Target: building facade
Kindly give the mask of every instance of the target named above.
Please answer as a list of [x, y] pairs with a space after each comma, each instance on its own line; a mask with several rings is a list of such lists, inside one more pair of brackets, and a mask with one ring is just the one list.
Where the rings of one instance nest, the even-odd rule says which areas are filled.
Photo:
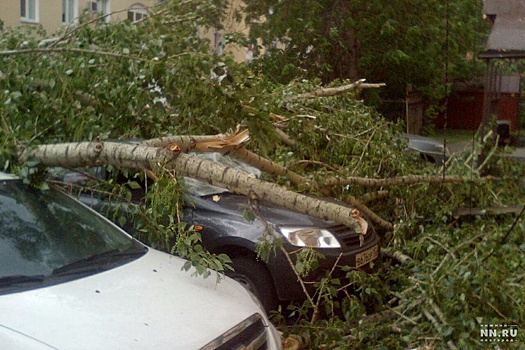
[[127, 18], [133, 21], [139, 20], [146, 16], [149, 9], [159, 0], [0, 0], [0, 25], [4, 27], [14, 27], [22, 25], [40, 25], [45, 29], [48, 34], [53, 33], [61, 29], [65, 26], [77, 24], [79, 18], [82, 14], [107, 15], [104, 19], [106, 21], [122, 20]]
[[[77, 24], [80, 16], [90, 15], [94, 17], [104, 16], [103, 20], [107, 22], [128, 19], [133, 22], [143, 19], [155, 5], [166, 0], [0, 0], [0, 30], [7, 27], [28, 26], [35, 26], [40, 25], [45, 29], [48, 36], [52, 36], [70, 26]], [[220, 55], [225, 54], [232, 55], [237, 62], [249, 62], [253, 57], [253, 50], [251, 45], [245, 47], [233, 44], [227, 44], [225, 39], [226, 33], [235, 33], [247, 36], [249, 30], [244, 21], [236, 19], [235, 12], [241, 8], [242, 0], [229, 0], [229, 5], [226, 11], [224, 21], [221, 29], [201, 29], [200, 34], [203, 38], [207, 38], [215, 52]]]

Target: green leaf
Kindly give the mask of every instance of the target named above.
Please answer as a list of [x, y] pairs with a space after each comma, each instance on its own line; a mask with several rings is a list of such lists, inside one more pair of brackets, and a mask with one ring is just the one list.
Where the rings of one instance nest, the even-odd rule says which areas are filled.
[[140, 184], [138, 182], [134, 181], [128, 181], [127, 184], [133, 189], [140, 189], [142, 188]]
[[298, 261], [297, 263], [296, 261], [295, 268], [299, 274], [302, 274], [304, 270], [304, 264], [302, 262]]
[[188, 271], [190, 268], [191, 270], [192, 264], [192, 262], [190, 261], [186, 261], [182, 268], [183, 270]]
[[11, 95], [10, 93], [12, 99], [15, 100], [19, 99], [22, 95], [23, 94], [19, 91], [13, 91], [12, 93], [11, 91]]

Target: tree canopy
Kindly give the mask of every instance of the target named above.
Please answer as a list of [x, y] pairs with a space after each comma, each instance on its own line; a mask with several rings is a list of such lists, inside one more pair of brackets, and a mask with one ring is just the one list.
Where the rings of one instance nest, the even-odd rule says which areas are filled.
[[445, 75], [450, 75], [450, 80], [470, 79], [477, 74], [483, 74], [483, 64], [475, 58], [488, 34], [488, 23], [482, 19], [482, 1], [449, 0], [445, 1], [328, 1], [259, 1], [245, 0], [246, 21], [250, 24], [250, 40], [259, 43], [272, 54], [260, 56], [256, 62], [260, 69], [278, 81], [285, 82], [298, 77], [319, 78], [325, 83], [337, 79], [355, 80], [364, 76], [370, 81], [380, 81], [386, 83], [386, 87], [380, 91], [372, 91], [368, 101], [381, 107], [381, 102], [404, 98], [407, 86], [412, 86], [414, 90], [423, 92], [431, 104], [443, 98], [445, 91]]

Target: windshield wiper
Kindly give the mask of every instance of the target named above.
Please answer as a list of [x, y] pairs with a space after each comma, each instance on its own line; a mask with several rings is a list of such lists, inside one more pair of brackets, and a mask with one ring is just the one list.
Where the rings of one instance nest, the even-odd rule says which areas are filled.
[[10, 287], [16, 285], [36, 283], [40, 283], [44, 281], [46, 276], [42, 275], [14, 275], [10, 276], [0, 277], [0, 288]]
[[130, 247], [132, 248], [122, 251], [115, 249], [100, 253], [95, 254], [85, 258], [60, 267], [53, 270], [52, 275], [56, 276], [57, 275], [71, 274], [102, 271], [114, 265], [114, 263], [120, 262], [132, 257], [137, 257], [142, 255], [146, 252], [147, 248], [142, 249], [135, 247]]

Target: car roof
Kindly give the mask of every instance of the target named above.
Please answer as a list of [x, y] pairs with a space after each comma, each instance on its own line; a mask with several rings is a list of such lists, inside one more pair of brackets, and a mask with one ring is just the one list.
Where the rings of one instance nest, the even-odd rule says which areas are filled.
[[407, 134], [409, 140], [412, 141], [422, 141], [438, 144], [442, 143], [440, 141], [440, 140], [435, 139], [430, 137], [414, 134]]

